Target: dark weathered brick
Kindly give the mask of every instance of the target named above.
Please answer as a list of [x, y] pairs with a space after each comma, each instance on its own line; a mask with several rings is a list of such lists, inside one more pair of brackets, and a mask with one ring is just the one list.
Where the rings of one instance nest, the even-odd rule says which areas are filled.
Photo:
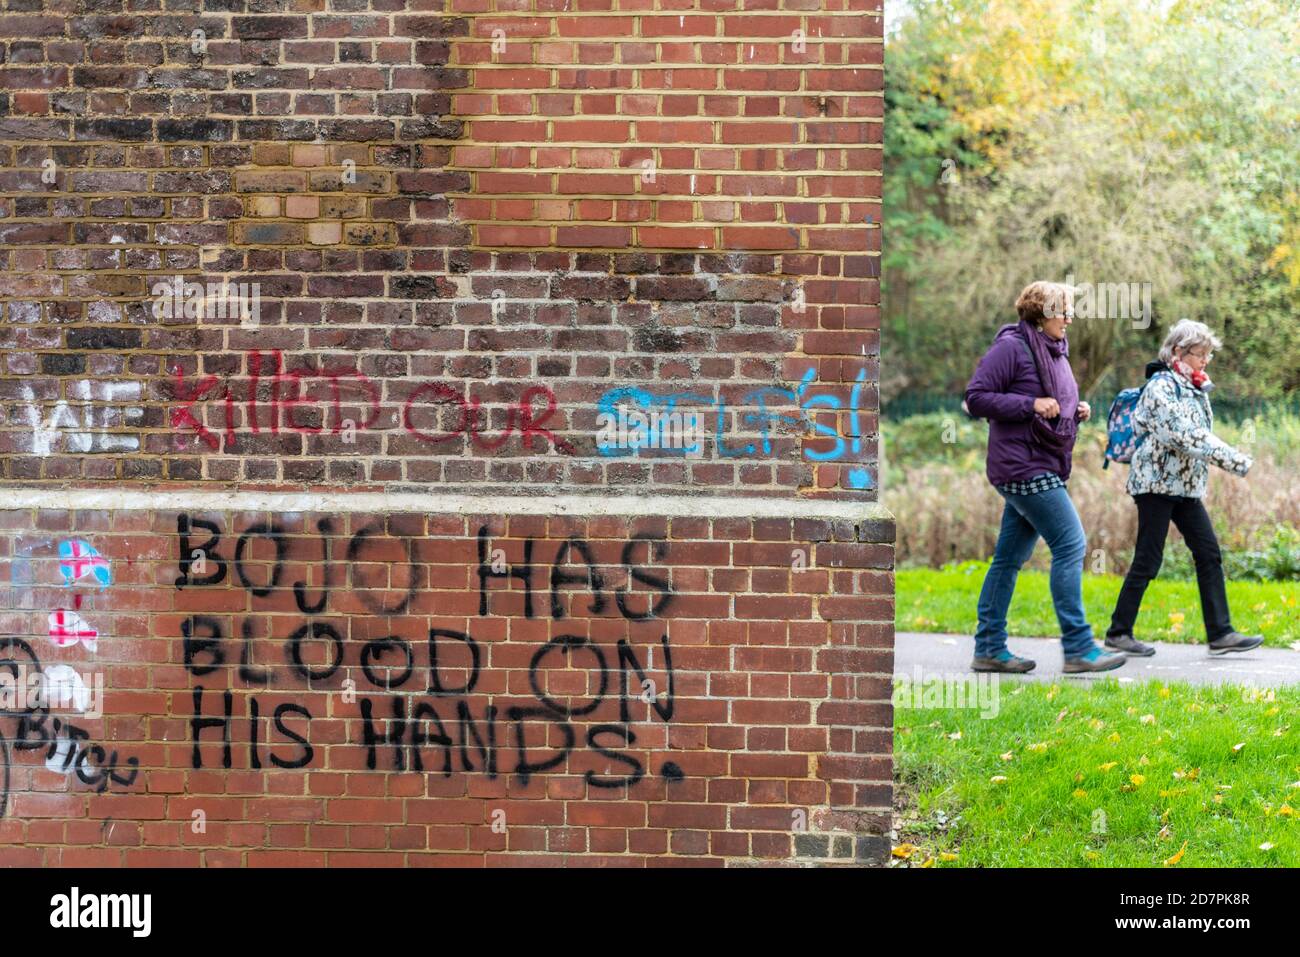
[[138, 141], [147, 141], [153, 136], [153, 121], [149, 119], [94, 119], [76, 121], [74, 128], [75, 139], [81, 140]]
[[303, 16], [253, 16], [249, 17], [234, 17], [231, 22], [233, 35], [240, 39], [281, 39], [302, 38], [308, 36], [308, 19]]
[[84, 373], [86, 365], [86, 359], [85, 355], [67, 354], [43, 354], [40, 358], [41, 372], [50, 375], [70, 375]]
[[66, 331], [66, 345], [68, 349], [77, 350], [130, 349], [139, 347], [142, 340], [141, 330], [120, 328], [73, 328]]
[[802, 857], [827, 857], [829, 853], [830, 842], [828, 836], [812, 834], [796, 834], [794, 838], [795, 848], [795, 855]]
[[158, 138], [163, 141], [224, 141], [232, 139], [235, 125], [233, 121], [227, 120], [196, 119], [178, 120], [160, 120], [158, 122]]

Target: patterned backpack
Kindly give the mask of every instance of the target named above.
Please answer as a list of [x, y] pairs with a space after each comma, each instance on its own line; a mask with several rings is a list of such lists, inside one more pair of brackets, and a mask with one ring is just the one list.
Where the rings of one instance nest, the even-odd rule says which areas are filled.
[[[1139, 436], [1135, 434], [1132, 418], [1145, 387], [1145, 383], [1142, 387], [1129, 388], [1121, 391], [1114, 400], [1108, 412], [1108, 443], [1106, 448], [1103, 469], [1107, 469], [1111, 461], [1127, 464], [1131, 463], [1133, 455], [1146, 437], [1146, 432]], [[1180, 395], [1181, 391], [1175, 379], [1175, 387]]]

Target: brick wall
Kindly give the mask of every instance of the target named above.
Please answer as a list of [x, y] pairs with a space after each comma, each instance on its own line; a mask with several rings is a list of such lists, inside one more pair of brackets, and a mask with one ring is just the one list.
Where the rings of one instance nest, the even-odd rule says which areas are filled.
[[[876, 0], [209, 0], [169, 4], [4, 0], [0, 31], [0, 694], [25, 675], [86, 693], [61, 702], [0, 701], [4, 786], [0, 864], [304, 864], [880, 862], [890, 803], [893, 527], [877, 498], [881, 17]], [[648, 449], [646, 416], [689, 415], [691, 441]], [[641, 421], [640, 443], [606, 427]]]
[[86, 698], [64, 708], [16, 697], [4, 704], [7, 813], [0, 820], [4, 859], [23, 864], [524, 863], [712, 863], [758, 861], [877, 861], [887, 853], [891, 726], [888, 677], [892, 656], [892, 527], [844, 506], [799, 518], [734, 513], [695, 518], [678, 498], [612, 506], [608, 515], [464, 513], [397, 513], [389, 498], [382, 513], [197, 508], [25, 510], [2, 513], [5, 577], [0, 674], [77, 673]]
[[[740, 7], [734, 0], [564, 4], [551, 2], [351, 3], [209, 3], [200, 11], [142, 15], [120, 5], [16, 0], [0, 18], [4, 118], [0, 120], [0, 236], [4, 243], [0, 477], [14, 480], [396, 485], [722, 488], [764, 494], [797, 489], [874, 494], [877, 420], [881, 18], [862, 0], [804, 0]], [[638, 389], [642, 405], [697, 408], [708, 421], [707, 449], [693, 461], [609, 458], [594, 448], [599, 399], [616, 389]], [[225, 283], [258, 288], [257, 308], [239, 314], [215, 292]], [[201, 316], [198, 289], [215, 291]]]

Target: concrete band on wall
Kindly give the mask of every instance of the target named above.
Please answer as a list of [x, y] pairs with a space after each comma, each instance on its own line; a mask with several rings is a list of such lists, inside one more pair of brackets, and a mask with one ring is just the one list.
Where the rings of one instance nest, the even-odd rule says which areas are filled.
[[[7, 509], [109, 509], [120, 510], [182, 508], [229, 510], [407, 512], [481, 513], [489, 500], [495, 508], [517, 515], [577, 515], [676, 516], [711, 515], [723, 517], [806, 518], [885, 524], [893, 520], [890, 512], [877, 502], [849, 502], [824, 499], [746, 498], [700, 495], [631, 495], [600, 492], [582, 495], [479, 496], [436, 492], [390, 493], [371, 492], [208, 490], [48, 489], [21, 487], [0, 487], [0, 506]], [[863, 540], [893, 541], [891, 530], [888, 538]]]

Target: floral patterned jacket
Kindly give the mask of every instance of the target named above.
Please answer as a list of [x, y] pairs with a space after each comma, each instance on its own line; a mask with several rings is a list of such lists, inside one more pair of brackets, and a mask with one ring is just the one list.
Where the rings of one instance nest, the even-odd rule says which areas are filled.
[[1127, 487], [1129, 495], [1156, 494], [1195, 498], [1204, 497], [1208, 480], [1208, 467], [1211, 463], [1238, 476], [1244, 476], [1253, 464], [1251, 458], [1212, 434], [1213, 416], [1208, 395], [1193, 386], [1187, 378], [1160, 364], [1154, 374], [1148, 369], [1149, 379], [1133, 415], [1135, 435], [1146, 435], [1133, 455]]

